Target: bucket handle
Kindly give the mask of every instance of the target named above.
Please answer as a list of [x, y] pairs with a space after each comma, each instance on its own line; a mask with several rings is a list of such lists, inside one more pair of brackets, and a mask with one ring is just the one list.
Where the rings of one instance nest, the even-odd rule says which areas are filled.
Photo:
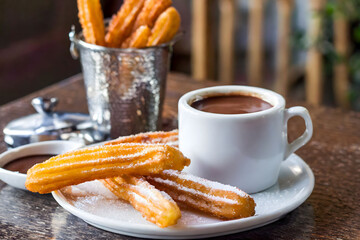
[[79, 58], [79, 52], [76, 46], [76, 44], [78, 41], [77, 37], [76, 36], [75, 26], [73, 25], [72, 24], [71, 31], [69, 33], [69, 38], [71, 42], [70, 48], [70, 52], [73, 59], [75, 59], [75, 60]]

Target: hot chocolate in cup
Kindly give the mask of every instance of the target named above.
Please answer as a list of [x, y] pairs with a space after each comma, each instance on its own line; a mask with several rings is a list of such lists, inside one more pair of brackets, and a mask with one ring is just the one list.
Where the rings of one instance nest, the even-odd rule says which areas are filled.
[[[204, 178], [235, 186], [249, 193], [254, 193], [267, 189], [277, 182], [281, 164], [285, 160], [293, 153], [309, 141], [313, 132], [312, 122], [308, 111], [303, 107], [292, 107], [286, 110], [284, 97], [276, 93], [262, 88], [243, 86], [220, 86], [196, 90], [183, 95], [178, 102], [179, 118], [179, 147], [185, 156], [191, 159], [191, 164], [185, 171]], [[288, 143], [287, 134], [287, 121], [294, 116], [299, 116], [304, 119], [306, 127], [305, 132], [293, 142]]]

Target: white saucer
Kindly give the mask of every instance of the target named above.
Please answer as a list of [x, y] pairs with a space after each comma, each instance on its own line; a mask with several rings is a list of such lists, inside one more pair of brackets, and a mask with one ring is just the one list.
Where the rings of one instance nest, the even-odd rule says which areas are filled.
[[143, 219], [140, 213], [133, 209], [130, 205], [119, 200], [98, 181], [88, 182], [72, 187], [72, 192], [76, 197], [57, 191], [52, 193], [56, 201], [64, 208], [93, 226], [112, 232], [130, 236], [158, 239], [177, 239], [204, 238], [217, 236], [240, 232], [266, 225], [275, 221], [296, 208], [306, 200], [310, 195], [314, 187], [314, 176], [308, 165], [298, 156], [294, 154], [282, 164], [278, 181], [274, 186], [264, 191], [252, 195], [256, 203], [256, 215], [252, 217], [236, 220], [224, 221], [189, 211], [182, 211], [182, 216], [178, 223], [174, 226], [162, 229], [151, 223]]

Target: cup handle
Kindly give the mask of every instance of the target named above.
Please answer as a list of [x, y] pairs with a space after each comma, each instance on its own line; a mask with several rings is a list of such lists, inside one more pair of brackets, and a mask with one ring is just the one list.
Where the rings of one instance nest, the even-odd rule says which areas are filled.
[[287, 143], [284, 159], [285, 160], [293, 153], [308, 142], [311, 138], [313, 133], [313, 126], [310, 115], [307, 109], [303, 107], [297, 106], [296, 107], [292, 107], [288, 109], [285, 109], [285, 118], [286, 134], [287, 132], [287, 124], [289, 119], [295, 116], [299, 116], [303, 118], [305, 122], [306, 129], [302, 135], [291, 143]]

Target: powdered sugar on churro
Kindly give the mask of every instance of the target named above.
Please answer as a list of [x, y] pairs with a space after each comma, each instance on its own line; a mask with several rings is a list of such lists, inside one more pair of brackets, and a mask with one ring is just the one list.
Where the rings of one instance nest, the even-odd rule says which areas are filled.
[[256, 205], [253, 199], [248, 195], [239, 189], [201, 178], [177, 171], [172, 170], [166, 171], [164, 170], [162, 173], [149, 176], [147, 180], [156, 187], [168, 193], [175, 201], [179, 201], [188, 206], [211, 214], [221, 218], [228, 219], [240, 218], [252, 216], [255, 214], [255, 207]]
[[[148, 204], [150, 199], [155, 202], [162, 202], [163, 200], [156, 194], [154, 194], [154, 191], [149, 190], [151, 189], [146, 189], [146, 187], [143, 188], [135, 187], [138, 192], [132, 192], [130, 193], [137, 201], [141, 202], [146, 205]], [[162, 191], [158, 191], [164, 199], [171, 201], [171, 202], [175, 203], [175, 202], [169, 195]]]
[[162, 191], [158, 191], [155, 187], [149, 184], [147, 184], [144, 182], [136, 186], [133, 186], [139, 194], [140, 193], [146, 199], [151, 199], [154, 201], [162, 201], [162, 200], [158, 194], [155, 193], [160, 193], [162, 197], [169, 201], [174, 202], [174, 200], [166, 193]]
[[175, 170], [165, 170], [164, 169], [163, 174], [169, 174], [167, 175], [172, 176], [185, 180], [195, 182], [204, 186], [211, 189], [227, 191], [237, 194], [242, 197], [246, 197], [249, 196], [248, 194], [235, 187], [228, 185], [222, 184], [218, 182], [212, 181], [205, 179], [199, 177]]
[[111, 145], [121, 143], [144, 143], [149, 144], [162, 143], [166, 143], [174, 141], [177, 141], [178, 137], [178, 131], [176, 130], [175, 130], [167, 132], [161, 131], [156, 132], [140, 133], [139, 134], [122, 137], [120, 137], [114, 140], [107, 143], [105, 144], [107, 145]]
[[[151, 154], [151, 152], [146, 150], [143, 150], [143, 151], [135, 153], [124, 155], [120, 155], [105, 157], [100, 157], [102, 154], [109, 153], [105, 151], [102, 151], [94, 153], [86, 153], [75, 155], [82, 158], [84, 158], [84, 160], [76, 162], [71, 162], [74, 158], [74, 156], [68, 156], [61, 159], [63, 162], [53, 166], [48, 167], [46, 170], [49, 172], [53, 169], [57, 170], [59, 167], [72, 166], [72, 167], [79, 166], [83, 164], [87, 164], [87, 165], [91, 164], [95, 165], [98, 163], [102, 162], [102, 164], [108, 162], [110, 163], [116, 160], [117, 164], [121, 163], [122, 162], [127, 162], [131, 161], [134, 162], [134, 159], [143, 157], [144, 158], [147, 154]], [[151, 161], [154, 159], [150, 157], [146, 161], [140, 162], [136, 164], [131, 164], [134, 165], [142, 165], [147, 164], [147, 162]], [[127, 166], [114, 166], [114, 168], [124, 168]]]
[[211, 199], [215, 201], [225, 202], [231, 204], [237, 204], [237, 201], [230, 199], [212, 195], [210, 195], [194, 189], [188, 188], [184, 186], [178, 184], [170, 180], [155, 177], [151, 179], [157, 182], [170, 186], [174, 186], [178, 189], [195, 195], [200, 196]]

